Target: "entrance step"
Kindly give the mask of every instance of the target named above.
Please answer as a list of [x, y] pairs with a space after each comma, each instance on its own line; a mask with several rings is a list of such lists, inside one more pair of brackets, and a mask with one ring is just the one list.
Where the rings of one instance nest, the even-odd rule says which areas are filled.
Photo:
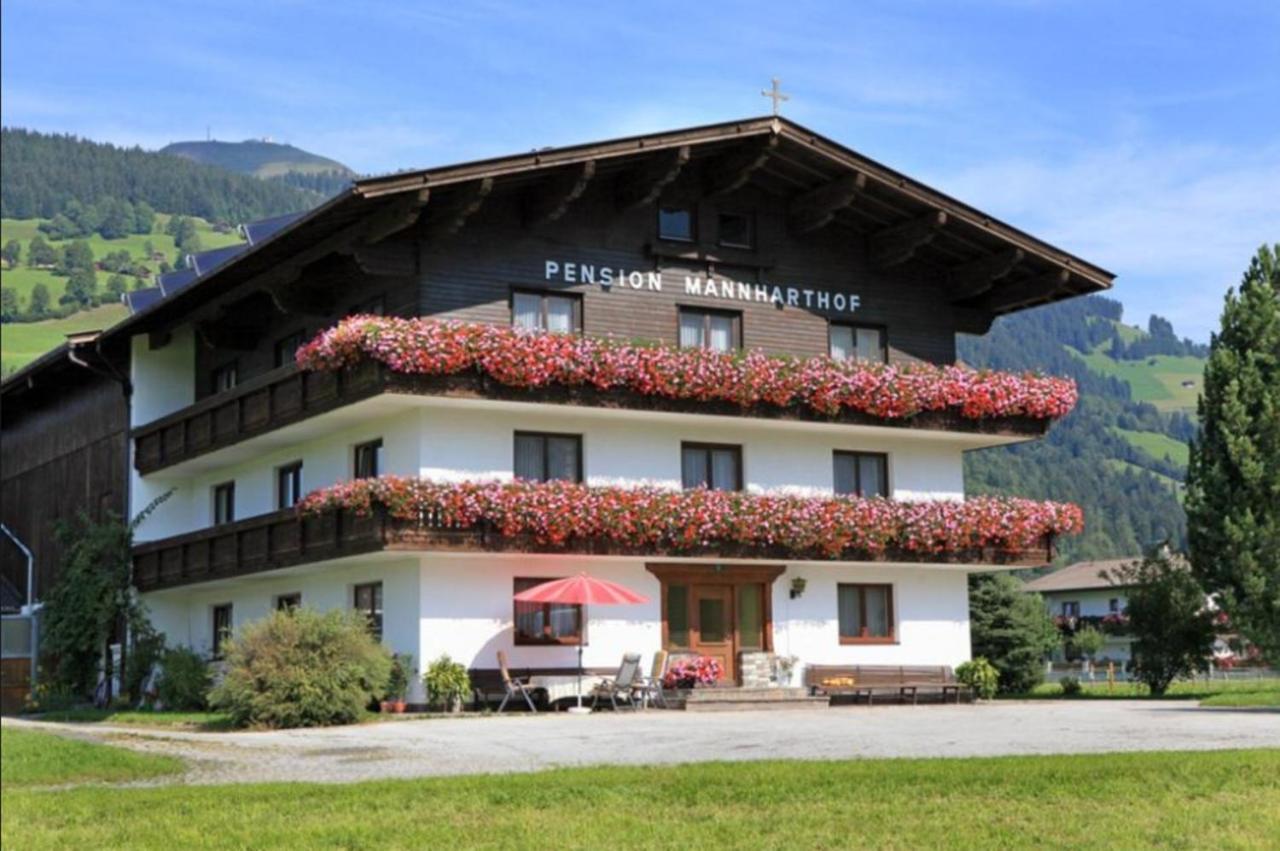
[[684, 694], [684, 707], [686, 711], [699, 711], [706, 712], [750, 709], [754, 710], [797, 709], [824, 707], [830, 703], [826, 696], [811, 696], [806, 688], [778, 687], [756, 688], [719, 688], [693, 689]]

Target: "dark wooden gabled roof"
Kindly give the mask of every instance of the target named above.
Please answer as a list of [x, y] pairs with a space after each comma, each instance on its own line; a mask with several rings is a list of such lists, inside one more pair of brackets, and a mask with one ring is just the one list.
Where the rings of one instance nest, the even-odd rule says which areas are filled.
[[[823, 228], [844, 228], [866, 242], [870, 261], [884, 267], [911, 260], [932, 265], [948, 282], [955, 305], [978, 320], [968, 330], [982, 331], [994, 316], [1111, 287], [1113, 274], [786, 119], [765, 117], [530, 152], [362, 179], [309, 212], [260, 223], [251, 242], [195, 280], [150, 303], [104, 333], [99, 346], [120, 346], [129, 336], [197, 318], [208, 303], [245, 287], [294, 277], [302, 267], [335, 252], [348, 252], [420, 222], [427, 236], [459, 230], [495, 189], [527, 189], [530, 219], [551, 220], [563, 214], [591, 180], [613, 180], [620, 209], [653, 201], [675, 177], [696, 170], [706, 195], [717, 195], [750, 182], [788, 201], [790, 229], [799, 236]], [[5, 393], [60, 356], [51, 353], [4, 380]]]

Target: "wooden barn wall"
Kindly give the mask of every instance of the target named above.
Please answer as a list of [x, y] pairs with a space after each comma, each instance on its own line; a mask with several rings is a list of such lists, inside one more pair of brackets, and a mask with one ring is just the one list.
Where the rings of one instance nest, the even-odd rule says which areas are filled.
[[[714, 244], [717, 213], [721, 210], [755, 213], [757, 236], [756, 252], [733, 251], [738, 261], [746, 253], [754, 265], [718, 266], [715, 275], [741, 281], [858, 294], [862, 304], [855, 314], [685, 294], [685, 274], [707, 276], [706, 264], [655, 256], [647, 247], [658, 242], [656, 205], [617, 213], [611, 184], [606, 180], [584, 194], [562, 219], [554, 223], [524, 227], [517, 198], [494, 197], [457, 235], [423, 245], [420, 298], [422, 314], [503, 324], [510, 323], [510, 295], [512, 288], [561, 289], [582, 294], [584, 331], [592, 336], [609, 334], [675, 342], [678, 306], [700, 306], [742, 311], [743, 345], [781, 354], [816, 355], [828, 353], [828, 319], [886, 326], [893, 361], [954, 362], [956, 325], [934, 271], [909, 262], [886, 272], [876, 272], [867, 263], [865, 239], [850, 231], [832, 226], [796, 238], [787, 231], [785, 203], [750, 186], [718, 199], [696, 199], [701, 248], [725, 255]], [[661, 293], [615, 285], [608, 291], [595, 284], [568, 284], [544, 280], [546, 259], [663, 273]], [[668, 252], [694, 247], [677, 243], [661, 243]], [[683, 188], [677, 185], [666, 197], [680, 201]]]
[[[37, 596], [50, 587], [63, 553], [54, 536], [54, 524], [60, 519], [71, 519], [82, 511], [99, 518], [105, 510], [124, 516], [126, 509], [127, 406], [119, 383], [95, 376], [85, 383], [68, 386], [60, 392], [56, 403], [28, 408], [24, 401], [5, 401], [13, 407], [6, 418], [0, 448], [0, 497], [4, 522], [31, 549], [35, 558]], [[26, 593], [26, 563], [20, 552], [7, 541], [0, 545], [0, 560], [5, 578]], [[20, 417], [11, 415], [16, 406], [23, 405]]]

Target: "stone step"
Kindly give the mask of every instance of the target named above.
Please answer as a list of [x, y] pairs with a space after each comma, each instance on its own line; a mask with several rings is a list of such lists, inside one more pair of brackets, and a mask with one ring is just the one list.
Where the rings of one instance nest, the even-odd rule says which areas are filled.
[[685, 695], [686, 703], [757, 702], [807, 700], [810, 696], [807, 689], [800, 687], [769, 687], [765, 688], [716, 688], [692, 689]]

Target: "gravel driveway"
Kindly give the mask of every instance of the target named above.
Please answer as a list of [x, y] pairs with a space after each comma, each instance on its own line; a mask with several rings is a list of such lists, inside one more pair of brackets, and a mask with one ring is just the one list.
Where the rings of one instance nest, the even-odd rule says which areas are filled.
[[36, 728], [186, 758], [193, 767], [179, 782], [203, 784], [260, 781], [348, 782], [373, 779], [537, 770], [560, 766], [606, 764], [655, 764], [721, 760], [992, 756], [997, 755], [1280, 747], [1280, 711], [1200, 707], [1190, 701], [1002, 702], [980, 705], [846, 707], [781, 711], [603, 713], [585, 717], [555, 714], [435, 718], [324, 729], [263, 732], [200, 733], [4, 719], [3, 724]]

